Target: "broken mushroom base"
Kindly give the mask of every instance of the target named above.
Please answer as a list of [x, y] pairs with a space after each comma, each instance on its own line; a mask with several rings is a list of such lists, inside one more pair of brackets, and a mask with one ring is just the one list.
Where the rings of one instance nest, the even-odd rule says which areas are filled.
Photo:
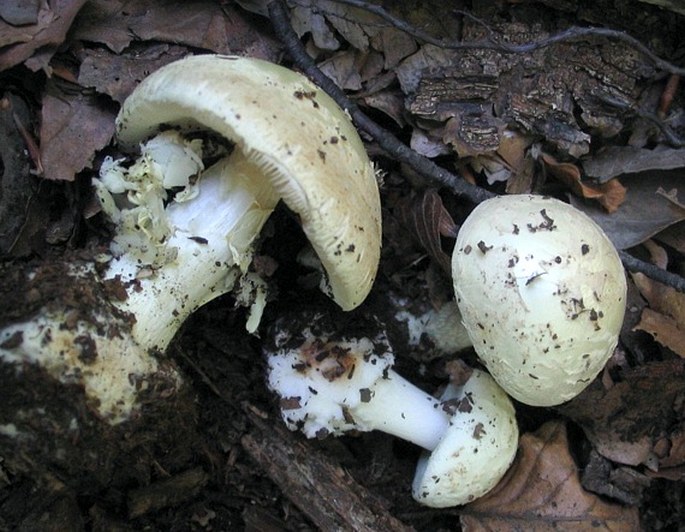
[[[192, 391], [172, 362], [135, 349], [130, 340], [130, 317], [119, 312], [110, 304], [111, 288], [100, 281], [94, 269], [80, 259], [72, 258], [23, 267], [16, 264], [0, 266], [0, 295], [7, 304], [0, 314], [0, 453], [8, 470], [15, 474], [26, 474], [37, 480], [59, 479], [81, 493], [94, 493], [106, 486], [110, 487], [142, 480], [153, 467], [152, 457], [167, 471], [184, 462], [197, 437], [191, 421], [197, 418]], [[116, 347], [130, 345], [125, 351], [106, 350], [107, 339]]]

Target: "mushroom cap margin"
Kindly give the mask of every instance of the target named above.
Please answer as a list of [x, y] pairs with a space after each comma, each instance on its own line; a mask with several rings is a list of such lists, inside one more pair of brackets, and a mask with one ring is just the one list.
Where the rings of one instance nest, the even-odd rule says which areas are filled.
[[197, 55], [173, 62], [159, 69], [142, 81], [124, 103], [117, 118], [117, 137], [122, 146], [133, 149], [165, 124], [190, 130], [211, 130], [230, 140], [252, 161], [257, 165], [289, 208], [299, 215], [303, 229], [324, 267], [332, 297], [344, 311], [359, 306], [371, 289], [379, 263], [381, 240], [381, 217], [380, 200], [374, 170], [358, 134], [345, 112], [322, 90], [298, 73], [263, 60], [223, 55]]
[[436, 508], [443, 508], [466, 504], [484, 495], [498, 484], [515, 458], [518, 447], [518, 430], [514, 407], [510, 399], [490, 375], [475, 368], [470, 378], [463, 386], [448, 385], [441, 398], [442, 402], [451, 401], [455, 411], [450, 420], [449, 428], [432, 453], [424, 452], [419, 461], [412, 485], [412, 495], [419, 503]]

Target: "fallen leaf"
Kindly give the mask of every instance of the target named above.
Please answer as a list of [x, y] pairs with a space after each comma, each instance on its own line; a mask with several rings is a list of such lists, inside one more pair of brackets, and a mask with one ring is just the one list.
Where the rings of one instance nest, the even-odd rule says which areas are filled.
[[95, 88], [99, 93], [108, 95], [117, 102], [121, 103], [145, 77], [162, 66], [188, 55], [188, 48], [164, 44], [157, 44], [146, 47], [143, 51], [136, 50], [131, 53], [115, 54], [103, 48], [94, 48], [85, 50], [83, 59], [79, 69], [78, 82], [82, 86]]
[[584, 465], [581, 475], [581, 485], [587, 490], [599, 495], [603, 495], [623, 504], [634, 505], [640, 504], [643, 499], [644, 490], [650, 486], [650, 478], [634, 468], [626, 466], [617, 466], [592, 449]]
[[55, 0], [50, 2], [41, 2], [41, 7], [36, 16], [36, 23], [28, 26], [13, 26], [0, 20], [0, 72], [29, 59], [40, 48], [44, 55], [40, 65], [35, 66], [40, 68], [47, 64], [52, 54], [63, 42], [72, 22], [86, 0]]
[[633, 280], [643, 296], [648, 302], [652, 309], [670, 316], [676, 323], [685, 325], [685, 294], [679, 292], [673, 288], [657, 282], [643, 274], [636, 272], [633, 276]]
[[661, 345], [670, 349], [680, 356], [685, 358], [685, 330], [681, 329], [680, 324], [670, 317], [648, 308], [644, 308], [642, 313], [640, 322], [635, 326], [633, 330], [640, 330], [648, 333]]
[[104, 107], [95, 95], [87, 95], [77, 89], [68, 93], [60, 90], [53, 83], [43, 98], [41, 113], [40, 146], [42, 164], [45, 172], [44, 177], [50, 180], [58, 180], [73, 181], [76, 174], [91, 164], [94, 158], [95, 152], [106, 146], [114, 134], [114, 110]]
[[495, 531], [503, 532], [524, 530], [534, 532], [569, 530], [639, 530], [639, 518], [637, 509], [607, 502], [595, 495], [585, 491], [581, 486], [577, 467], [568, 449], [568, 440], [565, 425], [560, 422], [548, 422], [534, 433], [524, 434], [520, 440], [519, 452], [513, 465], [497, 487], [485, 496], [464, 507], [460, 517], [464, 532]]
[[18, 26], [34, 24], [38, 23], [38, 15], [41, 3], [39, 0], [22, 0], [21, 2], [15, 1], [4, 2], [0, 3], [0, 18], [6, 22], [13, 26]]
[[636, 466], [642, 464], [655, 468], [655, 442], [662, 437], [667, 437], [684, 414], [678, 402], [683, 393], [683, 384], [685, 377], [685, 360], [675, 359], [666, 361], [652, 362], [620, 373], [620, 379], [609, 389], [605, 389], [600, 381], [596, 380], [574, 399], [555, 408], [562, 414], [568, 417], [580, 426], [600, 454], [617, 463]]
[[348, 50], [336, 53], [326, 60], [318, 65], [321, 71], [328, 77], [334, 81], [337, 86], [347, 90], [359, 90], [362, 86], [362, 82], [360, 74], [360, 56], [353, 50]]
[[653, 149], [636, 148], [631, 146], [609, 146], [591, 157], [583, 160], [582, 164], [585, 174], [604, 182], [621, 175], [642, 172], [652, 170], [667, 170], [685, 167], [685, 148], [670, 148], [666, 146], [659, 146]]
[[102, 43], [119, 54], [135, 40], [154, 41], [189, 46], [218, 53], [242, 54], [265, 59], [276, 60], [281, 46], [264, 32], [257, 31], [238, 7], [208, 0], [192, 2], [181, 2], [170, 9], [166, 3], [155, 0], [90, 0], [74, 24], [73, 38], [84, 41]]
[[666, 190], [682, 187], [683, 179], [683, 169], [668, 171], [656, 171], [621, 176], [621, 181], [627, 190], [625, 200], [616, 212], [610, 213], [582, 199], [572, 195], [569, 200], [575, 207], [583, 211], [600, 225], [617, 249], [625, 249], [638, 245], [673, 224], [685, 219], [685, 210], [667, 198], [657, 192], [660, 187]]
[[452, 237], [456, 236], [456, 226], [450, 215], [445, 208], [440, 197], [435, 189], [428, 189], [418, 196], [412, 196], [397, 206], [398, 217], [402, 223], [411, 233], [428, 253], [438, 264], [448, 276], [451, 275], [451, 258], [442, 250], [441, 235]]
[[634, 328], [648, 333], [660, 344], [672, 350], [680, 356], [685, 358], [685, 295], [672, 288], [659, 283], [640, 273], [634, 273], [633, 279], [640, 292], [649, 304], [649, 308], [643, 309], [641, 320]]
[[678, 222], [657, 233], [654, 237], [655, 239], [664, 244], [685, 255], [685, 223], [681, 222]]
[[616, 211], [625, 199], [626, 193], [625, 187], [616, 179], [612, 179], [608, 181], [594, 185], [583, 182], [580, 170], [575, 164], [564, 162], [558, 162], [555, 158], [548, 154], [540, 153], [540, 158], [546, 166], [549, 173], [563, 183], [577, 196], [588, 199], [596, 200], [608, 213], [612, 213]]

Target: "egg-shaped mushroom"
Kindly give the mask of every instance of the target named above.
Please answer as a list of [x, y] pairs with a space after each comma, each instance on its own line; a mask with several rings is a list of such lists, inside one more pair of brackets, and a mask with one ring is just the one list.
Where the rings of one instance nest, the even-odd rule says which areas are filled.
[[616, 347], [625, 312], [626, 282], [624, 270], [616, 249], [600, 227], [581, 211], [557, 199], [533, 195], [510, 195], [487, 200], [475, 208], [462, 225], [457, 238], [452, 260], [454, 290], [463, 321], [475, 350], [497, 382], [515, 399], [532, 406], [551, 406], [567, 401], [581, 392], [599, 373]]

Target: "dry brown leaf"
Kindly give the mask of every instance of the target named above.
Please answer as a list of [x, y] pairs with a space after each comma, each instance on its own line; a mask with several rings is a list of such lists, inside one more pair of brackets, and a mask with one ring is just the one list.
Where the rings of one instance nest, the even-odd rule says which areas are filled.
[[103, 48], [84, 49], [83, 58], [79, 69], [78, 82], [82, 86], [95, 88], [99, 93], [108, 95], [117, 102], [121, 103], [145, 77], [162, 66], [179, 59], [188, 54], [189, 50], [184, 47], [165, 44], [153, 44], [140, 51], [132, 53], [115, 54]]
[[685, 219], [685, 210], [668, 198], [658, 193], [659, 188], [670, 190], [683, 185], [683, 169], [668, 171], [654, 171], [622, 176], [621, 180], [627, 189], [626, 197], [619, 210], [611, 214], [575, 196], [570, 197], [571, 204], [584, 212], [600, 225], [618, 249], [625, 249], [641, 243], [673, 224]]
[[79, 15], [72, 33], [75, 39], [104, 44], [114, 52], [120, 53], [135, 40], [164, 42], [190, 46], [218, 53], [234, 53], [276, 61], [281, 48], [272, 37], [261, 31], [255, 31], [255, 27], [237, 6], [209, 0], [176, 3], [171, 9], [166, 3], [156, 0], [90, 0]]
[[603, 182], [623, 174], [634, 173], [655, 170], [664, 170], [682, 168], [685, 164], [685, 148], [670, 148], [666, 146], [658, 146], [652, 150], [630, 146], [609, 146], [593, 156], [583, 161], [583, 168], [586, 174]]
[[50, 2], [42, 2], [36, 18], [36, 24], [13, 26], [1, 20], [0, 25], [0, 72], [29, 59], [39, 48], [43, 53], [41, 61], [36, 64], [32, 65], [35, 70], [46, 66], [53, 52], [62, 44], [74, 18], [84, 4], [86, 0], [57, 0]]
[[576, 165], [571, 163], [559, 162], [552, 156], [541, 152], [540, 158], [544, 163], [549, 173], [566, 185], [576, 195], [583, 198], [596, 200], [607, 212], [611, 213], [616, 211], [625, 199], [626, 193], [625, 187], [616, 179], [612, 179], [604, 183], [592, 185], [582, 182], [582, 176], [580, 170]]
[[679, 292], [673, 288], [662, 284], [655, 281], [641, 273], [634, 273], [632, 276], [635, 283], [643, 297], [648, 301], [650, 307], [654, 310], [664, 314], [674, 319], [676, 323], [685, 329], [685, 294]]
[[435, 189], [428, 189], [418, 196], [412, 196], [407, 200], [398, 205], [398, 217], [402, 223], [412, 234], [427, 252], [440, 266], [447, 275], [451, 275], [451, 260], [442, 248], [440, 235], [454, 237], [456, 233], [456, 226], [450, 215], [445, 208], [440, 197]]
[[639, 518], [637, 509], [609, 503], [582, 489], [576, 465], [568, 449], [568, 441], [565, 425], [560, 422], [548, 422], [534, 433], [527, 433], [521, 437], [518, 455], [512, 467], [497, 487], [485, 496], [464, 507], [461, 519], [464, 532], [495, 531], [501, 532], [525, 530], [535, 532], [569, 530], [609, 530], [624, 531], [639, 530]]
[[654, 240], [651, 239], [644, 242], [643, 245], [649, 253], [649, 262], [660, 268], [665, 269], [668, 267], [669, 260], [669, 256], [667, 251], [661, 246], [657, 244]]
[[79, 91], [67, 93], [59, 90], [53, 85], [43, 98], [41, 111], [42, 115], [40, 137], [41, 160], [45, 172], [44, 177], [51, 180], [73, 181], [76, 174], [91, 164], [96, 152], [108, 144], [114, 133], [114, 111], [101, 107], [96, 96], [83, 94]]
[[685, 331], [681, 327], [681, 323], [668, 316], [655, 311], [649, 308], [643, 309], [640, 322], [632, 330], [641, 330], [651, 335], [659, 344], [670, 349], [681, 357], [685, 358]]
[[348, 90], [359, 90], [362, 86], [362, 80], [360, 75], [361, 61], [361, 56], [353, 50], [348, 50], [336, 53], [326, 60], [318, 65], [320, 69], [326, 76], [334, 81], [338, 87]]
[[[633, 279], [641, 294], [647, 301], [650, 308], [643, 308], [640, 321], [632, 330], [640, 330], [648, 333], [661, 345], [670, 349], [681, 357], [685, 357], [685, 295], [672, 288], [659, 283], [640, 273], [634, 273]], [[667, 265], [667, 256], [665, 250], [650, 240], [644, 242], [654, 262], [664, 269]]]
[[623, 371], [620, 380], [607, 390], [597, 379], [577, 397], [555, 408], [580, 426], [601, 455], [617, 463], [636, 466], [642, 463], [654, 468], [655, 447], [658, 440], [663, 437], [668, 438], [684, 414], [677, 398], [682, 396], [685, 377], [685, 360], [676, 359], [666, 361], [652, 362], [636, 368]]

